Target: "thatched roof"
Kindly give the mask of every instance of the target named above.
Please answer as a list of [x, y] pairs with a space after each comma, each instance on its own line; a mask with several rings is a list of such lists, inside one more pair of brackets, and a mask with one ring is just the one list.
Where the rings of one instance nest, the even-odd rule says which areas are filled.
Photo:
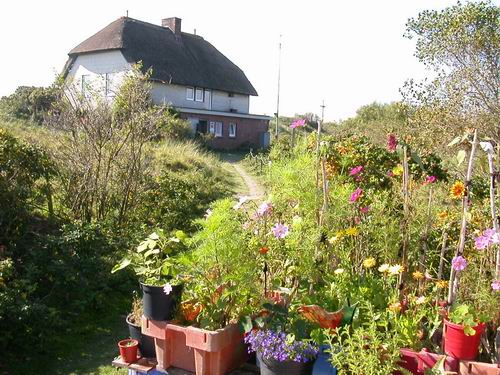
[[69, 54], [70, 59], [66, 65], [64, 74], [67, 74], [72, 63], [78, 55], [111, 50], [120, 50], [128, 62], [133, 63], [142, 61], [143, 69], [146, 70], [152, 67], [152, 79], [168, 83], [193, 86], [249, 95], [257, 95], [256, 91], [241, 69], [240, 69], [208, 42], [199, 36], [182, 32], [179, 38], [168, 28], [125, 17], [121, 17], [71, 50]]

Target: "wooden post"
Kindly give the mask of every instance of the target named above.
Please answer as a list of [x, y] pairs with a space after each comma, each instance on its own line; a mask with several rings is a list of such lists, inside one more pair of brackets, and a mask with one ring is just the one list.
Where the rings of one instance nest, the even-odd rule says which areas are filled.
[[406, 274], [408, 270], [408, 266], [409, 236], [410, 236], [409, 231], [409, 180], [410, 177], [408, 161], [408, 150], [406, 144], [403, 148], [403, 179], [404, 217], [402, 225], [403, 240], [402, 249], [402, 262], [403, 270], [399, 278], [399, 290], [400, 296], [402, 296]]
[[[472, 144], [465, 181], [465, 191], [462, 200], [462, 218], [459, 244], [454, 256], [461, 256], [464, 250], [467, 230], [467, 216], [470, 203], [470, 188], [472, 176], [474, 158], [476, 151], [478, 142], [477, 141], [478, 137], [477, 133], [477, 129], [475, 129]], [[456, 297], [459, 279], [457, 273], [452, 266], [450, 274], [448, 297], [447, 301], [450, 306], [453, 303]]]

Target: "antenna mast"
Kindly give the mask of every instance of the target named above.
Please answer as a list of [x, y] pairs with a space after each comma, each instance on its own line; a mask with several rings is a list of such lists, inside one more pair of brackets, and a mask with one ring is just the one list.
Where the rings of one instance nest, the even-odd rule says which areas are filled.
[[275, 135], [277, 139], [279, 132], [279, 110], [280, 90], [280, 81], [281, 61], [281, 47], [282, 49], [281, 39], [282, 35], [280, 33], [279, 44], [278, 74], [277, 91], [277, 99], [276, 120], [276, 124]]
[[324, 100], [322, 100], [322, 103], [320, 107], [321, 107], [321, 121], [323, 124], [324, 120], [324, 112], [326, 105], [325, 107]]

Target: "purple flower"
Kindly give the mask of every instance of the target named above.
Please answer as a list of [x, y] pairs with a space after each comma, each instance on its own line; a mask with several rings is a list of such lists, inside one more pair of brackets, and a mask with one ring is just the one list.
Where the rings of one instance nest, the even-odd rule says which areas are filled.
[[363, 194], [363, 190], [362, 189], [358, 187], [351, 195], [350, 198], [350, 202], [353, 203], [357, 201], [361, 196]]
[[500, 234], [495, 231], [496, 230], [492, 228], [484, 230], [483, 232], [483, 236], [487, 238], [489, 242], [490, 246], [492, 244], [498, 244], [500, 241]]
[[491, 284], [491, 286], [494, 292], [495, 291], [499, 291], [500, 289], [500, 280], [494, 280]]
[[394, 151], [395, 153], [396, 149], [398, 143], [395, 135], [393, 134], [389, 134], [388, 137], [387, 143], [387, 147], [388, 151], [393, 153]]
[[485, 236], [479, 236], [475, 238], [475, 245], [476, 249], [481, 250], [482, 250], [488, 247], [489, 245], [489, 239]]
[[280, 223], [276, 223], [272, 229], [273, 234], [275, 237], [276, 238], [280, 238], [280, 239], [284, 238], [288, 235], [289, 231], [289, 230], [288, 226], [285, 225]]
[[467, 260], [462, 256], [457, 256], [452, 259], [452, 266], [455, 271], [463, 271], [467, 266]]
[[257, 216], [260, 217], [264, 216], [271, 213], [273, 207], [271, 202], [263, 202], [259, 207], [257, 211]]
[[305, 120], [303, 119], [299, 119], [295, 120], [291, 123], [290, 128], [293, 129], [300, 127], [304, 127], [305, 125]]
[[355, 167], [351, 169], [349, 174], [350, 176], [354, 176], [363, 171], [364, 167], [362, 166], [358, 166], [356, 167]]

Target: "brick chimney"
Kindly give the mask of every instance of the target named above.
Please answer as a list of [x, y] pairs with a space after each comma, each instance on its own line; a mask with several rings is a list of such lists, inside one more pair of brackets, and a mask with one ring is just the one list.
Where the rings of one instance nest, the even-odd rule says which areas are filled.
[[169, 18], [162, 19], [162, 27], [168, 28], [173, 32], [177, 39], [181, 37], [181, 19], [176, 17], [171, 17]]

